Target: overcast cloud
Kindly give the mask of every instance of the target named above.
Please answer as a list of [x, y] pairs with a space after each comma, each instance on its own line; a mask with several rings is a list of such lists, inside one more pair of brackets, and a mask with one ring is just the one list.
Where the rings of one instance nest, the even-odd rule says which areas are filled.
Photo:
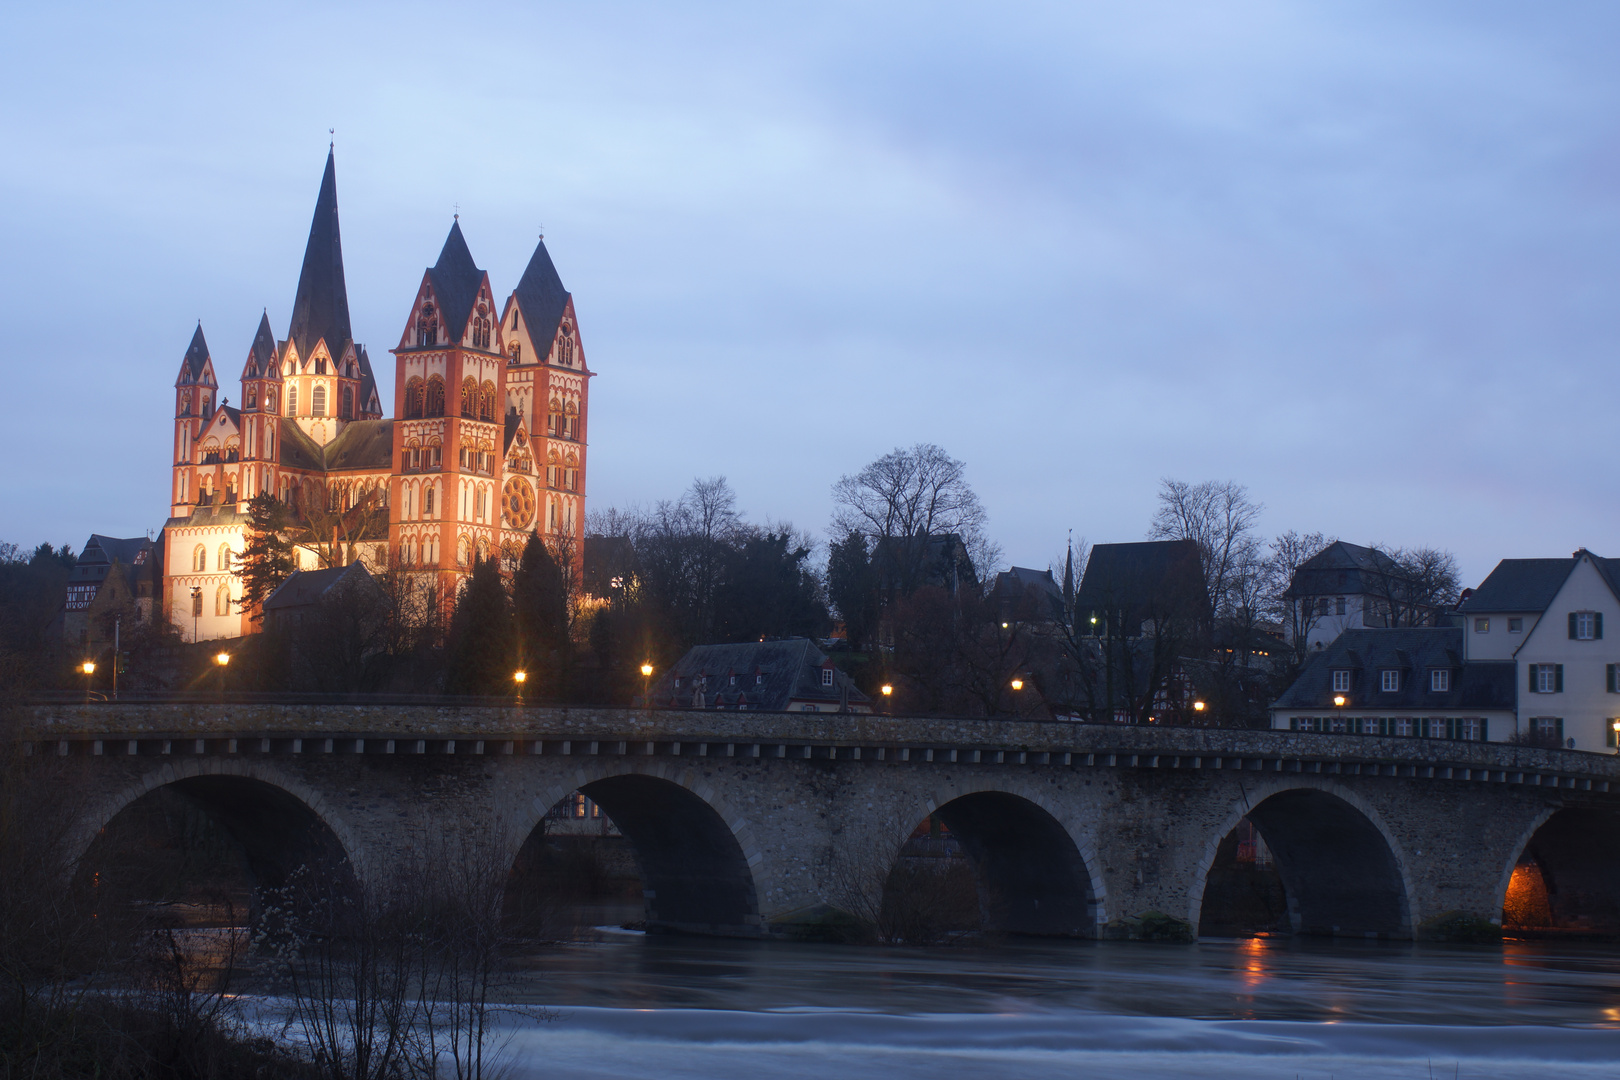
[[201, 8], [42, 5], [8, 10], [0, 286], [9, 309], [0, 540], [82, 543], [90, 531], [135, 536], [164, 523], [173, 376], [199, 317], [230, 398], [262, 307], [283, 336], [328, 138], [335, 126], [345, 261], [355, 330], [391, 394], [391, 357], [422, 269], [434, 260], [457, 205], [473, 254], [502, 295], [514, 285], [540, 228], [575, 299], [593, 381], [589, 499], [594, 507], [672, 498], [696, 475], [727, 474], [749, 515], [823, 528], [832, 481], [895, 445], [932, 440], [966, 461], [1010, 562], [1044, 567], [1071, 529], [1094, 542], [1142, 539], [1160, 477], [1239, 480], [1267, 507], [1263, 525], [1454, 549], [1473, 584], [1501, 557], [1619, 552], [1613, 440], [1620, 135], [1613, 5], [1254, 3], [1211, 5], [586, 5]]

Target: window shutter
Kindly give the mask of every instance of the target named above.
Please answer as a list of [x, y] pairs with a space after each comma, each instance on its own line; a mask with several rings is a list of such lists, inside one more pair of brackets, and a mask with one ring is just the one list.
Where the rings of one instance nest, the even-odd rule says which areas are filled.
[[1455, 740], [1458, 736], [1458, 723], [1457, 719], [1448, 717], [1445, 722], [1446, 724], [1446, 738], [1450, 740]]
[[1564, 666], [1560, 664], [1555, 666], [1555, 692], [1562, 693], [1564, 689]]
[[1564, 720], [1560, 717], [1555, 720], [1557, 737], [1561, 745], [1564, 740]]
[[1527, 665], [1528, 674], [1528, 688], [1529, 692], [1533, 693], [1537, 691], [1537, 673], [1538, 665], [1534, 664]]
[[1594, 615], [1594, 638], [1600, 641], [1603, 637], [1603, 616], [1601, 612], [1596, 612]]
[[1575, 639], [1577, 635], [1577, 617], [1576, 613], [1572, 612], [1568, 614], [1568, 639]]
[[1482, 717], [1479, 722], [1480, 726], [1480, 737], [1481, 741], [1489, 741], [1489, 734], [1488, 727], [1489, 721], [1488, 717]]
[[1606, 667], [1606, 688], [1608, 692], [1614, 693], [1616, 689], [1616, 664], [1608, 664]]

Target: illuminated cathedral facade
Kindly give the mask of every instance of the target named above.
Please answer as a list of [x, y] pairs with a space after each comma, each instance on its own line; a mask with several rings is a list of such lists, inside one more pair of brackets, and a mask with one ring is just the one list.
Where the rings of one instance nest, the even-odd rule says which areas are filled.
[[424, 272], [394, 349], [395, 384], [386, 409], [366, 349], [352, 337], [343, 268], [333, 155], [328, 155], [286, 337], [277, 339], [266, 311], [247, 351], [237, 405], [228, 403], [199, 324], [183, 359], [176, 384], [171, 505], [165, 531], [163, 605], [189, 641], [253, 633], [256, 612], [241, 610], [241, 583], [232, 573], [248, 539], [248, 500], [267, 491], [287, 503], [305, 538], [298, 554], [302, 570], [359, 558], [374, 570], [390, 565], [451, 598], [477, 558], [513, 557], [537, 531], [576, 561], [583, 541], [589, 372], [572, 302], [541, 239], [514, 290], [499, 302], [486, 272], [476, 266], [457, 219], [435, 263]]

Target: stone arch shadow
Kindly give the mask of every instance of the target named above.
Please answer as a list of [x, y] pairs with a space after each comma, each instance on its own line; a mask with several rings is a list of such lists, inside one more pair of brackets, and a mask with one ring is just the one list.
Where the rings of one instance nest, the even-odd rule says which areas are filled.
[[1620, 933], [1620, 810], [1586, 806], [1549, 806], [1540, 810], [1514, 843], [1497, 884], [1495, 914], [1505, 917], [1515, 872], [1526, 859], [1533, 864], [1540, 879], [1539, 899], [1544, 900], [1550, 928], [1580, 930], [1610, 934]]
[[98, 842], [119, 816], [159, 790], [175, 792], [221, 827], [239, 848], [240, 864], [257, 888], [276, 888], [286, 883], [297, 870], [304, 867], [350, 887], [363, 875], [364, 868], [355, 857], [360, 850], [351, 829], [332, 811], [318, 791], [264, 762], [206, 758], [165, 763], [90, 807], [75, 843], [78, 866], [83, 870], [89, 860], [98, 855]]
[[1189, 894], [1188, 921], [1196, 928], [1202, 923], [1206, 885], [1221, 841], [1246, 817], [1253, 821], [1271, 851], [1288, 896], [1289, 916], [1294, 932], [1309, 935], [1409, 939], [1413, 936], [1412, 885], [1401, 849], [1378, 813], [1354, 792], [1338, 784], [1301, 778], [1271, 782], [1237, 800], [1216, 830], [1206, 840]]
[[761, 848], [747, 819], [732, 811], [713, 785], [691, 770], [659, 763], [620, 765], [605, 762], [579, 769], [570, 779], [546, 786], [529, 804], [526, 826], [515, 833], [509, 857], [514, 862], [551, 807], [577, 790], [597, 804], [631, 844], [645, 889], [646, 920], [649, 931], [728, 936], [757, 936], [763, 932], [759, 899], [767, 878]]
[[1106, 891], [1094, 840], [1086, 830], [1074, 831], [1042, 792], [1025, 785], [988, 783], [932, 793], [900, 835], [890, 839], [898, 851], [917, 823], [936, 815], [959, 841], [972, 866], [980, 895], [980, 912], [985, 930], [1028, 936], [1097, 937], [1098, 928], [1106, 919]]

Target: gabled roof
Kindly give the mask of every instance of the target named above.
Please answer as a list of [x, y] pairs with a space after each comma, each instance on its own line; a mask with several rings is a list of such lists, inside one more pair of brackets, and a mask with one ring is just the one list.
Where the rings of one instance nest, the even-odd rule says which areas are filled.
[[276, 340], [270, 325], [266, 311], [261, 317], [261, 321], [255, 335], [245, 367], [244, 377], [279, 377], [279, 366], [275, 363], [278, 353]]
[[[527, 327], [530, 339], [537, 350], [547, 350], [555, 338], [570, 297], [562, 283], [542, 238], [539, 242], [513, 294], [515, 300]], [[544, 360], [541, 354], [536, 360]]]
[[1399, 574], [1399, 567], [1392, 558], [1380, 550], [1336, 540], [1297, 567], [1290, 584], [1288, 596], [1314, 596], [1328, 594], [1356, 594], [1371, 591], [1382, 592], [1373, 582]]
[[[1278, 698], [1273, 708], [1333, 710], [1332, 672], [1339, 669], [1351, 671], [1351, 686], [1344, 708], [1362, 711], [1373, 710], [1483, 709], [1508, 710], [1515, 708], [1517, 688], [1514, 661], [1462, 661], [1464, 629], [1455, 627], [1347, 629], [1323, 650], [1312, 653], [1293, 684]], [[1431, 692], [1429, 671], [1439, 668], [1453, 672], [1449, 691]], [[1380, 672], [1387, 669], [1401, 670], [1400, 689], [1389, 693], [1382, 690]]]
[[[1509, 559], [1500, 561], [1487, 578], [1458, 607], [1458, 611], [1466, 614], [1500, 612], [1542, 612], [1546, 610], [1577, 564], [1577, 557], [1545, 559]], [[1612, 560], [1593, 558], [1601, 570], [1607, 569], [1604, 565]]]
[[1076, 608], [1083, 611], [1127, 611], [1127, 624], [1147, 618], [1151, 609], [1190, 608], [1189, 614], [1207, 618], [1210, 608], [1197, 543], [1191, 539], [1094, 545], [1076, 597]]
[[475, 265], [457, 220], [453, 224], [435, 265], [427, 271], [440, 307], [443, 328], [452, 342], [461, 340], [484, 278], [484, 272]]
[[359, 393], [359, 399], [356, 405], [358, 415], [364, 414], [370, 401], [376, 396], [378, 403], [380, 413], [380, 397], [377, 393], [377, 384], [364, 346], [356, 345], [357, 361], [361, 374]]
[[366, 584], [375, 584], [363, 563], [356, 562], [346, 566], [310, 571], [296, 571], [267, 597], [262, 606], [265, 611], [315, 605], [341, 585], [362, 587]]
[[509, 409], [505, 416], [504, 430], [503, 453], [509, 451], [514, 439], [522, 424], [521, 416], [514, 407]]
[[335, 162], [330, 149], [310, 230], [294, 303], [288, 338], [296, 347], [300, 357], [308, 359], [317, 341], [324, 339], [331, 357], [337, 359], [352, 340], [343, 266], [335, 181]]
[[279, 461], [282, 466], [309, 471], [324, 471], [324, 452], [294, 421], [278, 425], [281, 437], [279, 441], [278, 452]]
[[324, 448], [323, 459], [327, 470], [389, 469], [392, 462], [393, 420], [389, 419], [351, 421], [346, 424], [338, 436]]
[[78, 564], [118, 562], [134, 566], [137, 557], [143, 552], [150, 552], [154, 542], [147, 537], [117, 538], [92, 533], [89, 539], [82, 549], [77, 560]]
[[199, 321], [191, 341], [183, 358], [180, 374], [177, 379], [176, 386], [196, 383], [200, 381], [210, 358], [207, 344]]
[[[771, 641], [695, 646], [661, 677], [658, 685], [652, 689], [653, 702], [662, 707], [736, 709], [740, 704], [746, 711], [785, 711], [794, 703], [813, 703], [834, 708], [843, 703], [870, 707], [870, 701], [844, 672], [834, 667], [833, 686], [822, 686], [821, 672], [828, 663], [826, 655], [807, 638], [796, 638]], [[677, 677], [682, 681], [678, 690], [673, 684]], [[701, 707], [694, 699], [701, 692]]]

